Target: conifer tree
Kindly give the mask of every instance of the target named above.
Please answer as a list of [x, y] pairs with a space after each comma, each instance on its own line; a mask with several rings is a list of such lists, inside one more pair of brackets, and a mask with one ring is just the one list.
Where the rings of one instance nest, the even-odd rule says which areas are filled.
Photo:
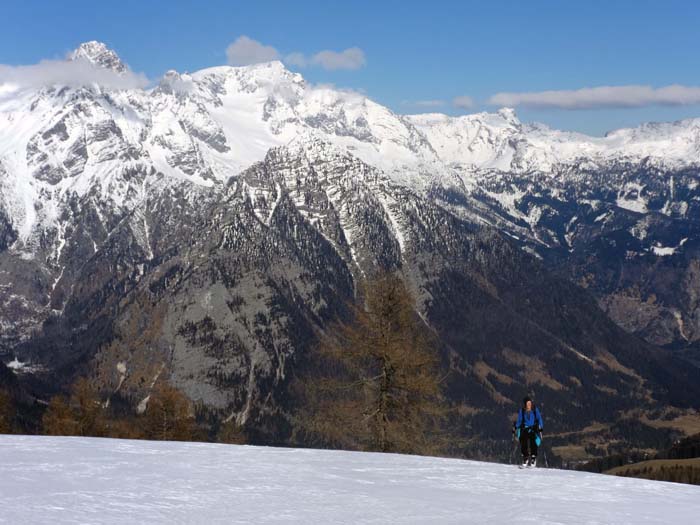
[[394, 275], [384, 275], [365, 283], [363, 290], [364, 302], [360, 305], [351, 305], [351, 320], [334, 325], [322, 339], [313, 357], [316, 365], [300, 387], [305, 406], [302, 417], [311, 433], [332, 446], [389, 452], [426, 453], [439, 453], [441, 428], [446, 411], [440, 388], [439, 355], [425, 326], [415, 312], [413, 299], [400, 278]]
[[7, 434], [12, 432], [14, 426], [13, 424], [15, 415], [14, 410], [14, 404], [10, 395], [6, 390], [0, 390], [0, 434]]
[[45, 433], [51, 435], [99, 436], [104, 435], [104, 421], [102, 405], [97, 391], [86, 378], [80, 378], [72, 385], [69, 398], [59, 395], [53, 397], [50, 401], [42, 420]]
[[145, 433], [147, 438], [157, 440], [176, 440], [181, 441], [194, 440], [196, 430], [191, 403], [180, 391], [164, 383], [159, 383], [151, 394], [145, 414]]
[[235, 420], [230, 420], [221, 424], [216, 435], [216, 441], [220, 443], [233, 444], [244, 444], [248, 441], [244, 430], [237, 424]]
[[75, 415], [78, 435], [85, 436], [102, 436], [104, 431], [104, 417], [102, 404], [99, 395], [97, 391], [86, 378], [79, 378], [73, 386], [70, 399], [70, 405]]
[[64, 396], [58, 395], [51, 398], [48, 406], [42, 417], [43, 430], [46, 435], [63, 436], [77, 435], [77, 423], [73, 412]]

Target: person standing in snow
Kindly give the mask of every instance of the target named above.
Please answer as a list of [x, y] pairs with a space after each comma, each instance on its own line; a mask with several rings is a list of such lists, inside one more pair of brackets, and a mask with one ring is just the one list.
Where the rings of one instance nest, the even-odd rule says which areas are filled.
[[543, 421], [539, 409], [535, 407], [532, 401], [528, 396], [523, 399], [523, 406], [519, 411], [515, 427], [516, 431], [516, 435], [520, 443], [523, 460], [522, 462], [523, 466], [535, 466], [539, 444], [541, 443], [543, 426]]

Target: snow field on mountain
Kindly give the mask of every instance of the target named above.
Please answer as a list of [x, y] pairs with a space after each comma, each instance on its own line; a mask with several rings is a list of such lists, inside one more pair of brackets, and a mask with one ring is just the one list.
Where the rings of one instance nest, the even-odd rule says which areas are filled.
[[696, 523], [700, 512], [700, 487], [551, 469], [518, 470], [515, 466], [450, 459], [384, 454], [208, 444], [26, 436], [0, 436], [0, 509], [0, 523], [431, 523], [435, 524], [480, 523], [592, 524], [599, 523]]

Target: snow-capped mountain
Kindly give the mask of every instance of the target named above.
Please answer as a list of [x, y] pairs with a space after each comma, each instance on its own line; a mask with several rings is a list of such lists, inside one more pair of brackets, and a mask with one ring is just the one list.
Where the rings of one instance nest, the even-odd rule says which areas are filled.
[[[224, 182], [261, 159], [271, 147], [285, 145], [298, 136], [318, 136], [388, 174], [395, 181], [421, 191], [432, 186], [472, 188], [481, 182], [481, 174], [492, 171], [538, 174], [560, 172], [566, 167], [591, 171], [612, 163], [642, 163], [679, 169], [700, 163], [700, 119], [616, 131], [601, 139], [520, 123], [512, 110], [456, 117], [435, 114], [401, 116], [357, 93], [307, 84], [300, 75], [289, 71], [278, 61], [245, 67], [215, 67], [188, 74], [168, 72], [155, 89], [108, 89], [96, 84], [73, 90], [56, 85], [41, 89], [16, 87], [0, 94], [0, 160], [4, 176], [4, 200], [15, 232], [25, 244], [36, 227], [54, 226], [55, 204], [37, 212], [37, 202], [69, 193], [81, 196], [96, 187], [118, 207], [135, 194], [138, 185], [121, 180], [129, 167], [150, 167], [168, 176], [202, 185]], [[99, 42], [83, 43], [69, 58], [91, 62], [97, 68], [106, 68], [120, 75], [129, 71], [117, 55]]]
[[[56, 201], [68, 193], [83, 196], [98, 187], [104, 200], [111, 200], [116, 207], [133, 205], [141, 181], [129, 181], [126, 172], [149, 167], [175, 180], [187, 180], [200, 185], [222, 183], [264, 157], [269, 148], [282, 145], [297, 137], [318, 135], [347, 150], [371, 165], [384, 170], [395, 179], [422, 187], [446, 172], [425, 137], [403, 118], [359, 94], [306, 84], [302, 77], [285, 69], [279, 61], [247, 67], [216, 67], [190, 74], [167, 73], [156, 88], [148, 90], [107, 89], [95, 83], [75, 90], [56, 85], [37, 90], [15, 86], [0, 97], [0, 162], [5, 175], [3, 193], [13, 228], [24, 245], [32, 245], [31, 233], [55, 226]], [[71, 54], [71, 60], [89, 60], [97, 67], [123, 74], [127, 68], [115, 53], [100, 43], [88, 42]], [[37, 210], [39, 201], [52, 200], [47, 209]]]
[[481, 172], [488, 170], [521, 173], [552, 173], [566, 166], [578, 166], [587, 169], [603, 168], [608, 163], [647, 161], [668, 168], [681, 168], [700, 164], [700, 119], [690, 119], [673, 123], [657, 124], [646, 124], [634, 129], [621, 129], [609, 133], [604, 137], [593, 137], [578, 133], [553, 130], [542, 124], [525, 124], [520, 122], [512, 109], [504, 108], [495, 113], [484, 113], [455, 117], [439, 114], [422, 114], [405, 117], [424, 134], [442, 161], [460, 170]]
[[[504, 415], [504, 401], [533, 386], [517, 367], [535, 362], [538, 389], [550, 392], [563, 426], [567, 393], [580, 392], [617, 424], [618, 414], [654, 399], [683, 408], [697, 388], [697, 372], [617, 328], [597, 307], [589, 292], [619, 325], [658, 344], [692, 343], [700, 338], [700, 284], [693, 253], [699, 248], [697, 151], [700, 139], [696, 120], [620, 131], [597, 139], [520, 123], [512, 110], [463, 117], [398, 115], [358, 93], [311, 85], [276, 61], [247, 67], [215, 67], [189, 74], [170, 71], [153, 88], [130, 87], [132, 71], [102, 43], [81, 44], [68, 60], [93, 69], [85, 82], [0, 85], [0, 353], [17, 368], [29, 360], [64, 380], [88, 361], [103, 388], [144, 407], [153, 384], [161, 375], [219, 415], [255, 425], [266, 440], [284, 439], [289, 370], [301, 361], [315, 337], [355, 294], [356, 281], [380, 268], [400, 271], [415, 294], [417, 312], [436, 333], [454, 374], [452, 396], [465, 406], [466, 421], [475, 416], [470, 403], [481, 403], [497, 418]], [[583, 410], [575, 424], [584, 426], [600, 414]], [[657, 282], [645, 277], [666, 263], [667, 269]]]

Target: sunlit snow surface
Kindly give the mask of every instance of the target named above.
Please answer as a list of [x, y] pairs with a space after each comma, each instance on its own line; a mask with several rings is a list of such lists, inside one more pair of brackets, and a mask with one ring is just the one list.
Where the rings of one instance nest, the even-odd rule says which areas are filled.
[[187, 443], [176, 443], [77, 438], [0, 436], [0, 522], [5, 523], [420, 523], [527, 523], [545, 524], [606, 523], [696, 523], [700, 512], [700, 487], [546, 469], [520, 470], [513, 466], [446, 459], [393, 455]]

